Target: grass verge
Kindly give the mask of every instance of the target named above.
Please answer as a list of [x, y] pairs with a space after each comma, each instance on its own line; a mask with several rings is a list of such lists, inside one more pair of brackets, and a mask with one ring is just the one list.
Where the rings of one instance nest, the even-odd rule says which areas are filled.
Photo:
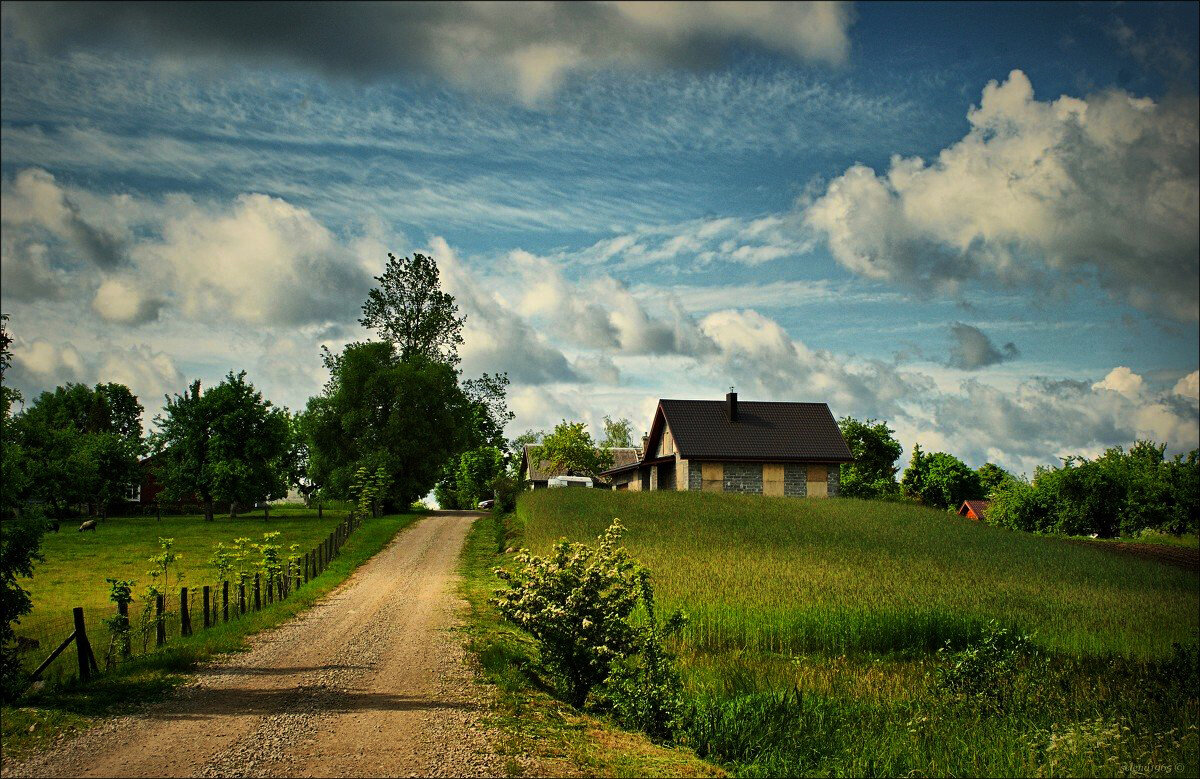
[[579, 712], [554, 698], [537, 672], [536, 649], [531, 639], [503, 621], [489, 600], [499, 583], [492, 571], [504, 560], [505, 532], [502, 520], [492, 517], [479, 519], [470, 530], [460, 564], [462, 593], [469, 605], [467, 627], [470, 649], [475, 653], [485, 679], [497, 688], [493, 724], [505, 735], [499, 749], [506, 758], [505, 768], [507, 775], [633, 777], [704, 777], [725, 775], [721, 769], [696, 757], [690, 750], [667, 748], [653, 744], [641, 734], [628, 733], [603, 720]]
[[101, 718], [126, 713], [143, 704], [157, 701], [185, 680], [197, 665], [220, 653], [246, 650], [249, 636], [282, 623], [301, 612], [339, 585], [360, 565], [382, 550], [396, 534], [421, 516], [408, 513], [368, 520], [350, 536], [340, 553], [323, 573], [285, 600], [207, 630], [199, 629], [190, 637], [173, 639], [162, 651], [134, 659], [84, 685], [74, 680], [49, 685], [0, 710], [0, 749], [8, 761], [48, 747], [72, 733], [87, 728]]

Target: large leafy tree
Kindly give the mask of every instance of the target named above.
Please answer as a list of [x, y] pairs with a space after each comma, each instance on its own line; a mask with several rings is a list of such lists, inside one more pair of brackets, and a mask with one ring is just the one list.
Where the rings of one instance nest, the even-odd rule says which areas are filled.
[[842, 466], [839, 493], [846, 497], [873, 498], [895, 493], [898, 488], [895, 477], [898, 470], [895, 464], [902, 451], [901, 445], [893, 436], [895, 431], [888, 427], [887, 422], [870, 419], [863, 422], [846, 415], [839, 422], [839, 426], [854, 459], [851, 463]]
[[937, 508], [954, 508], [969, 499], [981, 499], [984, 495], [978, 473], [954, 456], [943, 452], [923, 453], [918, 445], [914, 445], [912, 459], [901, 480], [901, 486], [905, 494], [917, 499], [926, 505]]
[[371, 472], [382, 466], [390, 477], [385, 503], [390, 509], [405, 506], [430, 491], [445, 463], [466, 449], [471, 439], [470, 424], [478, 410], [459, 386], [456, 371], [447, 363], [418, 357], [404, 358], [392, 342], [350, 343], [340, 355], [325, 355], [331, 377], [322, 395], [309, 399], [305, 423], [309, 438], [310, 478], [331, 495], [348, 496], [356, 472], [364, 467]]
[[52, 507], [57, 513], [70, 504], [86, 503], [103, 513], [108, 505], [123, 498], [140, 477], [138, 459], [144, 449], [141, 433], [142, 406], [126, 386], [114, 383], [98, 384], [94, 388], [71, 383], [40, 394], [16, 421], [21, 443], [32, 468], [38, 473], [32, 496]]
[[532, 453], [536, 465], [548, 465], [552, 470], [563, 473], [596, 477], [613, 464], [613, 457], [607, 448], [598, 448], [583, 422], [569, 422], [563, 419], [550, 434], [545, 435], [541, 443]]
[[286, 496], [291, 452], [291, 425], [286, 411], [273, 406], [245, 378], [245, 371], [235, 375], [231, 371], [221, 383], [202, 394], [198, 379], [185, 392], [168, 398], [163, 414], [155, 419], [160, 429], [154, 440], [160, 453], [158, 473], [168, 499], [183, 500], [195, 494], [203, 502], [206, 520], [213, 520], [213, 502], [250, 503]]
[[3, 382], [11, 359], [10, 346], [12, 342], [6, 327], [7, 316], [0, 315], [0, 521], [4, 525], [0, 537], [0, 697], [8, 698], [20, 690], [21, 671], [14, 644], [14, 626], [31, 608], [30, 596], [18, 583], [19, 578], [33, 576], [33, 564], [41, 558], [40, 549], [41, 537], [45, 528], [44, 520], [37, 506], [24, 504], [32, 491], [33, 475], [20, 442], [11, 412], [13, 404], [21, 399], [20, 393]]
[[401, 361], [417, 358], [454, 365], [459, 363], [457, 351], [463, 341], [461, 330], [466, 317], [460, 317], [453, 296], [440, 289], [440, 274], [434, 258], [418, 253], [411, 258], [398, 258], [389, 253], [384, 273], [375, 279], [380, 283], [369, 292], [360, 322], [364, 327], [376, 330], [383, 339], [395, 344]]
[[631, 419], [623, 418], [614, 420], [606, 415], [603, 419], [604, 433], [604, 439], [601, 444], [604, 447], [634, 447]]

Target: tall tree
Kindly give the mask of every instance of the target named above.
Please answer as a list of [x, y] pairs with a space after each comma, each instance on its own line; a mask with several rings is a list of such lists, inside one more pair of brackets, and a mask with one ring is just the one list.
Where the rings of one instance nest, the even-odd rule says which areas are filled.
[[245, 372], [234, 375], [231, 371], [222, 383], [202, 394], [198, 379], [183, 393], [168, 399], [163, 414], [156, 418], [160, 431], [154, 439], [161, 455], [158, 473], [168, 499], [183, 500], [195, 494], [203, 502], [206, 520], [212, 521], [214, 501], [245, 503], [275, 499], [286, 495], [290, 436], [286, 411], [272, 406], [245, 378]]
[[417, 358], [446, 363], [453, 366], [459, 363], [458, 348], [463, 342], [461, 332], [465, 317], [460, 317], [453, 296], [441, 290], [439, 270], [433, 258], [417, 253], [411, 258], [397, 258], [389, 252], [384, 274], [374, 278], [380, 283], [369, 292], [360, 322], [364, 327], [378, 331], [381, 337], [397, 346], [401, 361]]
[[869, 419], [864, 422], [847, 416], [839, 420], [839, 427], [854, 459], [851, 463], [842, 466], [839, 493], [846, 497], [872, 498], [896, 492], [897, 486], [895, 476], [898, 470], [895, 464], [902, 451], [901, 445], [893, 436], [895, 431], [888, 427], [887, 422]]
[[606, 415], [603, 419], [604, 438], [600, 446], [607, 447], [633, 447], [632, 421], [626, 418], [614, 420]]
[[959, 506], [963, 500], [984, 498], [984, 494], [978, 473], [956, 457], [945, 452], [923, 453], [918, 445], [914, 445], [912, 459], [901, 480], [901, 486], [905, 494], [917, 499], [926, 505], [937, 508], [953, 508]]
[[12, 405], [21, 399], [20, 393], [4, 383], [11, 359], [11, 338], [6, 328], [7, 315], [0, 315], [0, 520], [4, 529], [0, 533], [0, 698], [7, 699], [20, 692], [22, 675], [15, 645], [14, 625], [32, 609], [28, 593], [19, 584], [19, 578], [33, 576], [33, 564], [41, 559], [40, 545], [45, 523], [38, 507], [23, 505], [30, 492], [34, 477], [24, 456], [11, 413]]

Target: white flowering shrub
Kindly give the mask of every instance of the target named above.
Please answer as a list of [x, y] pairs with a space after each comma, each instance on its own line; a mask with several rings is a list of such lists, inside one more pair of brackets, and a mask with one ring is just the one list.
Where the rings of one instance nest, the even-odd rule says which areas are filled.
[[[627, 680], [631, 661], [639, 669], [651, 668], [658, 674], [666, 661], [659, 641], [664, 628], [655, 624], [649, 576], [618, 544], [625, 528], [616, 519], [593, 546], [560, 540], [549, 557], [538, 557], [523, 549], [517, 554], [517, 570], [496, 569], [496, 574], [507, 583], [507, 589], [498, 591], [494, 600], [503, 616], [532, 635], [538, 642], [543, 663], [559, 684], [562, 695], [570, 704], [581, 708], [593, 689], [605, 681], [619, 663]], [[632, 616], [641, 603], [649, 619], [635, 625]], [[672, 630], [683, 621], [680, 614], [665, 623]]]

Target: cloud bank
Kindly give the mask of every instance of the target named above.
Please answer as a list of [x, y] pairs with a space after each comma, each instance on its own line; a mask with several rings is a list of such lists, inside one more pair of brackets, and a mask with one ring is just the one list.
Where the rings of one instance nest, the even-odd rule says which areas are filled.
[[607, 68], [710, 68], [719, 64], [730, 45], [751, 45], [797, 59], [838, 64], [847, 59], [853, 12], [848, 4], [836, 2], [680, 2], [412, 3], [298, 4], [286, 3], [177, 3], [169, 4], [115, 3], [12, 3], [5, 6], [5, 26], [35, 47], [58, 52], [87, 47], [143, 48], [169, 61], [196, 57], [208, 62], [236, 60], [308, 67], [336, 76], [373, 80], [398, 73], [427, 74], [470, 89], [499, 90], [531, 103], [551, 93], [568, 74]]

